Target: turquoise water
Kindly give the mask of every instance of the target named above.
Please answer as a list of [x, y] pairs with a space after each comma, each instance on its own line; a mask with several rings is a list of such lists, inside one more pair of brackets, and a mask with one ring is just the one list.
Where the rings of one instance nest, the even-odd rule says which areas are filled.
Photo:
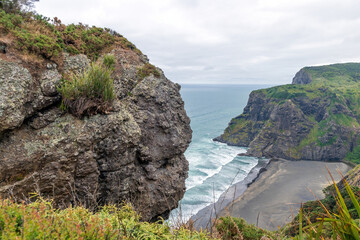
[[217, 200], [224, 191], [231, 185], [244, 179], [253, 167], [257, 165], [258, 159], [251, 157], [237, 156], [237, 154], [246, 152], [245, 148], [230, 146], [225, 144], [212, 141], [212, 139], [220, 135], [226, 127], [230, 120], [241, 113], [246, 105], [250, 92], [254, 90], [269, 87], [269, 85], [182, 85], [181, 94], [184, 101], [186, 111], [191, 120], [191, 127], [193, 131], [192, 143], [184, 154], [189, 162], [189, 176], [186, 182], [186, 186], [187, 190], [184, 197], [180, 202], [181, 208], [172, 211], [170, 219], [181, 217], [182, 220], [186, 220], [203, 208]]

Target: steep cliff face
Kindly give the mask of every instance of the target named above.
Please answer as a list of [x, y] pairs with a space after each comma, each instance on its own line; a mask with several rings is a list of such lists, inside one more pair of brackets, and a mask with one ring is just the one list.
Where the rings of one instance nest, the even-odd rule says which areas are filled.
[[297, 72], [293, 79], [292, 84], [308, 84], [312, 82], [312, 78], [311, 77], [307, 72], [305, 69], [302, 69], [298, 72]]
[[148, 59], [138, 51], [134, 51], [116, 45], [111, 52], [115, 57], [117, 62], [113, 75], [115, 88], [117, 96], [110, 112], [80, 119], [60, 110], [59, 105], [61, 98], [58, 93], [56, 87], [64, 73], [78, 72], [85, 68], [90, 61], [85, 55], [71, 55], [62, 53], [62, 66], [46, 59], [36, 63], [26, 62], [9, 49], [0, 55], [0, 197], [28, 198], [29, 193], [36, 192], [44, 196], [54, 199], [58, 206], [65, 206], [78, 201], [88, 206], [94, 206], [98, 204], [131, 202], [141, 214], [143, 220], [155, 220], [158, 216], [167, 217], [170, 210], [176, 207], [184, 194], [188, 168], [188, 163], [183, 154], [191, 140], [190, 121], [184, 109], [184, 104], [179, 93], [180, 86], [169, 81], [159, 68], [160, 76], [151, 75], [141, 79], [138, 75], [138, 69], [148, 63]]
[[248, 103], [241, 115], [232, 119], [222, 135], [214, 139], [232, 145], [249, 147], [248, 154], [260, 157], [277, 157], [296, 160], [297, 159], [331, 161], [346, 159], [355, 162], [359, 161], [359, 116], [360, 84], [359, 80], [360, 72], [360, 64], [352, 63], [348, 64], [337, 64], [328, 66], [303, 68], [295, 77], [292, 85], [286, 85], [254, 91], [250, 95]]

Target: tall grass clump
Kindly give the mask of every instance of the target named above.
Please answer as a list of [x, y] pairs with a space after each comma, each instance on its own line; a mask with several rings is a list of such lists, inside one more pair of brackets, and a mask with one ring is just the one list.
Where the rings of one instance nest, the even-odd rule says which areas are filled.
[[62, 96], [62, 101], [61, 108], [68, 111], [77, 117], [81, 117], [85, 115], [93, 115], [99, 113], [106, 113], [111, 107], [112, 100], [115, 99], [113, 80], [111, 76], [115, 62], [115, 58], [110, 56], [105, 56], [103, 62], [99, 63], [92, 62], [89, 67], [81, 73], [77, 74], [71, 74], [68, 80], [63, 80], [58, 89], [58, 90]]
[[40, 198], [31, 204], [15, 203], [10, 200], [0, 200], [0, 239], [75, 239], [106, 239], [110, 240], [115, 239], [164, 239], [195, 239], [211, 239], [205, 233], [199, 232], [192, 232], [185, 229], [172, 230], [167, 224], [162, 221], [155, 223], [140, 222], [140, 217], [133, 209], [130, 205], [126, 204], [121, 207], [109, 206], [102, 207], [99, 211], [94, 213], [82, 207], [69, 207], [63, 210], [53, 208], [52, 203]]
[[114, 55], [108, 54], [104, 56], [103, 61], [103, 65], [107, 68], [111, 70], [113, 70], [115, 66], [116, 60]]

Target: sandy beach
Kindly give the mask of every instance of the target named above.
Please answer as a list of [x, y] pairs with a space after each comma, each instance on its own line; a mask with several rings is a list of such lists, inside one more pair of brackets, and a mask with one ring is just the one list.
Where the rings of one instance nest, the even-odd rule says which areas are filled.
[[[341, 177], [338, 172], [338, 169], [344, 174], [351, 169], [348, 165], [340, 162], [295, 161], [278, 160], [270, 163], [268, 170], [261, 174], [259, 178], [244, 192], [244, 194], [227, 206], [231, 216], [244, 218], [249, 223], [256, 224], [260, 227], [265, 229], [274, 230], [292, 220], [292, 216], [297, 214], [301, 202], [315, 200], [314, 194], [319, 198], [323, 198], [322, 189], [329, 184], [329, 175], [326, 169], [328, 167], [336, 181], [340, 181]], [[224, 208], [219, 215], [226, 215]]]
[[336, 162], [300, 161], [274, 160], [266, 167], [267, 170], [260, 175], [246, 190], [235, 185], [216, 203], [202, 210], [192, 218], [196, 222], [195, 226], [199, 229], [209, 227], [209, 219], [218, 216], [222, 216], [230, 214], [231, 216], [244, 218], [249, 223], [256, 224], [260, 227], [265, 229], [274, 230], [292, 220], [293, 215], [296, 215], [299, 209], [300, 203], [316, 199], [314, 194], [319, 198], [323, 198], [322, 189], [328, 185], [330, 178], [326, 168], [328, 167], [336, 181], [340, 181], [341, 177], [338, 172], [338, 169], [344, 174], [352, 168], [344, 163]]

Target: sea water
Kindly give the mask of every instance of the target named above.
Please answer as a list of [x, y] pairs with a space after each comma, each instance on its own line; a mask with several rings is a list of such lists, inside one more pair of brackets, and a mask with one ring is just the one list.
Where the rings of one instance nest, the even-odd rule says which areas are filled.
[[250, 92], [254, 90], [269, 87], [269, 85], [182, 85], [181, 94], [184, 101], [187, 114], [191, 120], [191, 127], [193, 131], [192, 141], [185, 153], [185, 157], [189, 162], [189, 176], [186, 181], [186, 192], [183, 198], [180, 202], [180, 207], [172, 211], [170, 218], [171, 221], [180, 217], [182, 221], [186, 221], [200, 210], [214, 202], [232, 185], [243, 180], [253, 167], [257, 165], [259, 159], [251, 157], [239, 156], [237, 154], [246, 152], [246, 148], [230, 146], [225, 144], [213, 141], [212, 139], [222, 134], [231, 119], [232, 118], [242, 113], [248, 99]]

